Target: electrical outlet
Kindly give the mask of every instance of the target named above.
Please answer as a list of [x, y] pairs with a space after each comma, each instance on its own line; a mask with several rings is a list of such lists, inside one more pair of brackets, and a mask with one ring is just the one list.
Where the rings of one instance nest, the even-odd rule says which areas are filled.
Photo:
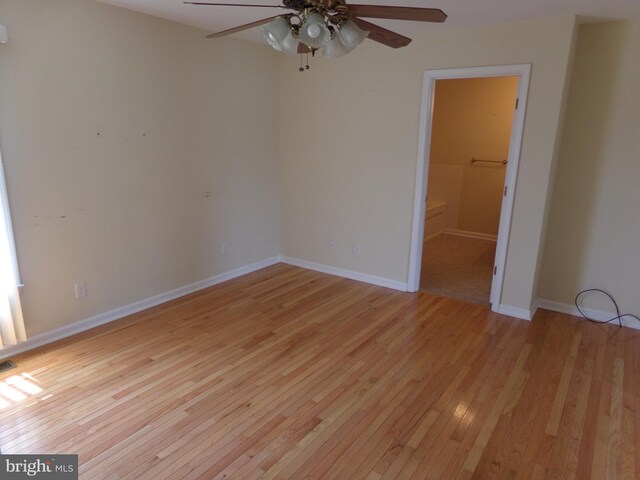
[[222, 256], [227, 256], [229, 253], [229, 244], [227, 243], [223, 243], [221, 247], [221, 250]]
[[354, 256], [360, 256], [361, 252], [361, 245], [358, 243], [354, 243], [353, 248], [353, 252]]
[[75, 293], [75, 298], [77, 299], [85, 297], [87, 294], [86, 286], [86, 282], [83, 281], [75, 283], [74, 287]]
[[331, 250], [336, 250], [337, 246], [336, 241], [334, 240], [330, 240], [329, 242], [329, 246]]

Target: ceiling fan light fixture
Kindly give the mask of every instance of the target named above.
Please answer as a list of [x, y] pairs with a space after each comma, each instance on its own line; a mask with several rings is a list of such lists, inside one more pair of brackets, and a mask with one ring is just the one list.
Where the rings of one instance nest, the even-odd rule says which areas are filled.
[[299, 40], [306, 45], [314, 49], [323, 47], [331, 38], [331, 34], [325, 23], [323, 16], [316, 12], [311, 12], [300, 27], [299, 34]]
[[327, 42], [323, 50], [323, 56], [328, 59], [333, 59], [338, 58], [350, 52], [349, 51], [344, 44], [338, 35], [335, 35], [332, 39]]
[[284, 17], [278, 17], [274, 20], [265, 26], [260, 27], [261, 32], [266, 41], [277, 51], [283, 51], [283, 45], [288, 36], [291, 35], [291, 30], [289, 22]]
[[289, 55], [293, 55], [294, 56], [298, 54], [299, 39], [295, 37], [291, 31], [287, 35], [282, 42], [282, 47], [280, 51]]
[[351, 20], [348, 20], [339, 25], [338, 30], [338, 35], [348, 52], [357, 47], [369, 34], [369, 32], [361, 29]]
[[[300, 71], [307, 70], [302, 65], [302, 55], [314, 55], [323, 48], [324, 57], [329, 59], [338, 58], [352, 51], [367, 37], [374, 41], [392, 48], [404, 47], [411, 42], [410, 38], [367, 21], [362, 18], [372, 18], [443, 23], [448, 16], [438, 8], [407, 7], [384, 5], [347, 4], [347, 0], [283, 0], [281, 5], [223, 3], [185, 1], [186, 4], [215, 6], [254, 7], [289, 9], [289, 13], [273, 14], [269, 17], [210, 34], [206, 38], [217, 38], [233, 34], [252, 28], [259, 27], [265, 39], [275, 50], [291, 55], [300, 55]], [[2, 40], [0, 24], [0, 44]]]

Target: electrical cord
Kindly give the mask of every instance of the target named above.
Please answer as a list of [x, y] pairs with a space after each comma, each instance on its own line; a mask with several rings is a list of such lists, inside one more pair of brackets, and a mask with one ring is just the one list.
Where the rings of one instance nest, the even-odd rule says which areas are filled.
[[[610, 294], [603, 290], [595, 288], [591, 289], [587, 289], [580, 292], [576, 295], [574, 302], [576, 307], [580, 313], [587, 321], [600, 324], [603, 323], [609, 323], [617, 321], [620, 328], [622, 327], [622, 318], [629, 317], [634, 319], [640, 322], [640, 317], [633, 314], [625, 313], [621, 313], [620, 309], [616, 301]], [[583, 312], [579, 305], [579, 299], [584, 295], [592, 292], [602, 293], [607, 296], [615, 308], [616, 314], [617, 315], [606, 321], [601, 321], [591, 318]]]

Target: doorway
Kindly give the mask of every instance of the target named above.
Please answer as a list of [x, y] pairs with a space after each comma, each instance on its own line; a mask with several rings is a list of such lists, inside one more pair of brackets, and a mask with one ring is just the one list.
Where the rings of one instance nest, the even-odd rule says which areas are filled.
[[524, 120], [524, 110], [530, 70], [529, 64], [499, 67], [485, 67], [425, 72], [420, 142], [409, 277], [409, 291], [421, 289], [438, 295], [452, 297], [480, 304], [491, 304], [493, 310], [499, 310], [514, 193], [510, 186], [515, 184]]

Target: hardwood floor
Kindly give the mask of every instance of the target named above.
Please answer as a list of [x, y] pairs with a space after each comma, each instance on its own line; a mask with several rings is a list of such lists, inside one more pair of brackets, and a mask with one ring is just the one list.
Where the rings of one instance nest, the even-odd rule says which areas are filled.
[[568, 316], [541, 311], [531, 323], [491, 313], [486, 308], [420, 293], [406, 294], [280, 264], [211, 288], [17, 357], [18, 368], [0, 375], [0, 442], [4, 453], [79, 453], [81, 478], [288, 479], [629, 479], [640, 478], [640, 332], [590, 324]]

